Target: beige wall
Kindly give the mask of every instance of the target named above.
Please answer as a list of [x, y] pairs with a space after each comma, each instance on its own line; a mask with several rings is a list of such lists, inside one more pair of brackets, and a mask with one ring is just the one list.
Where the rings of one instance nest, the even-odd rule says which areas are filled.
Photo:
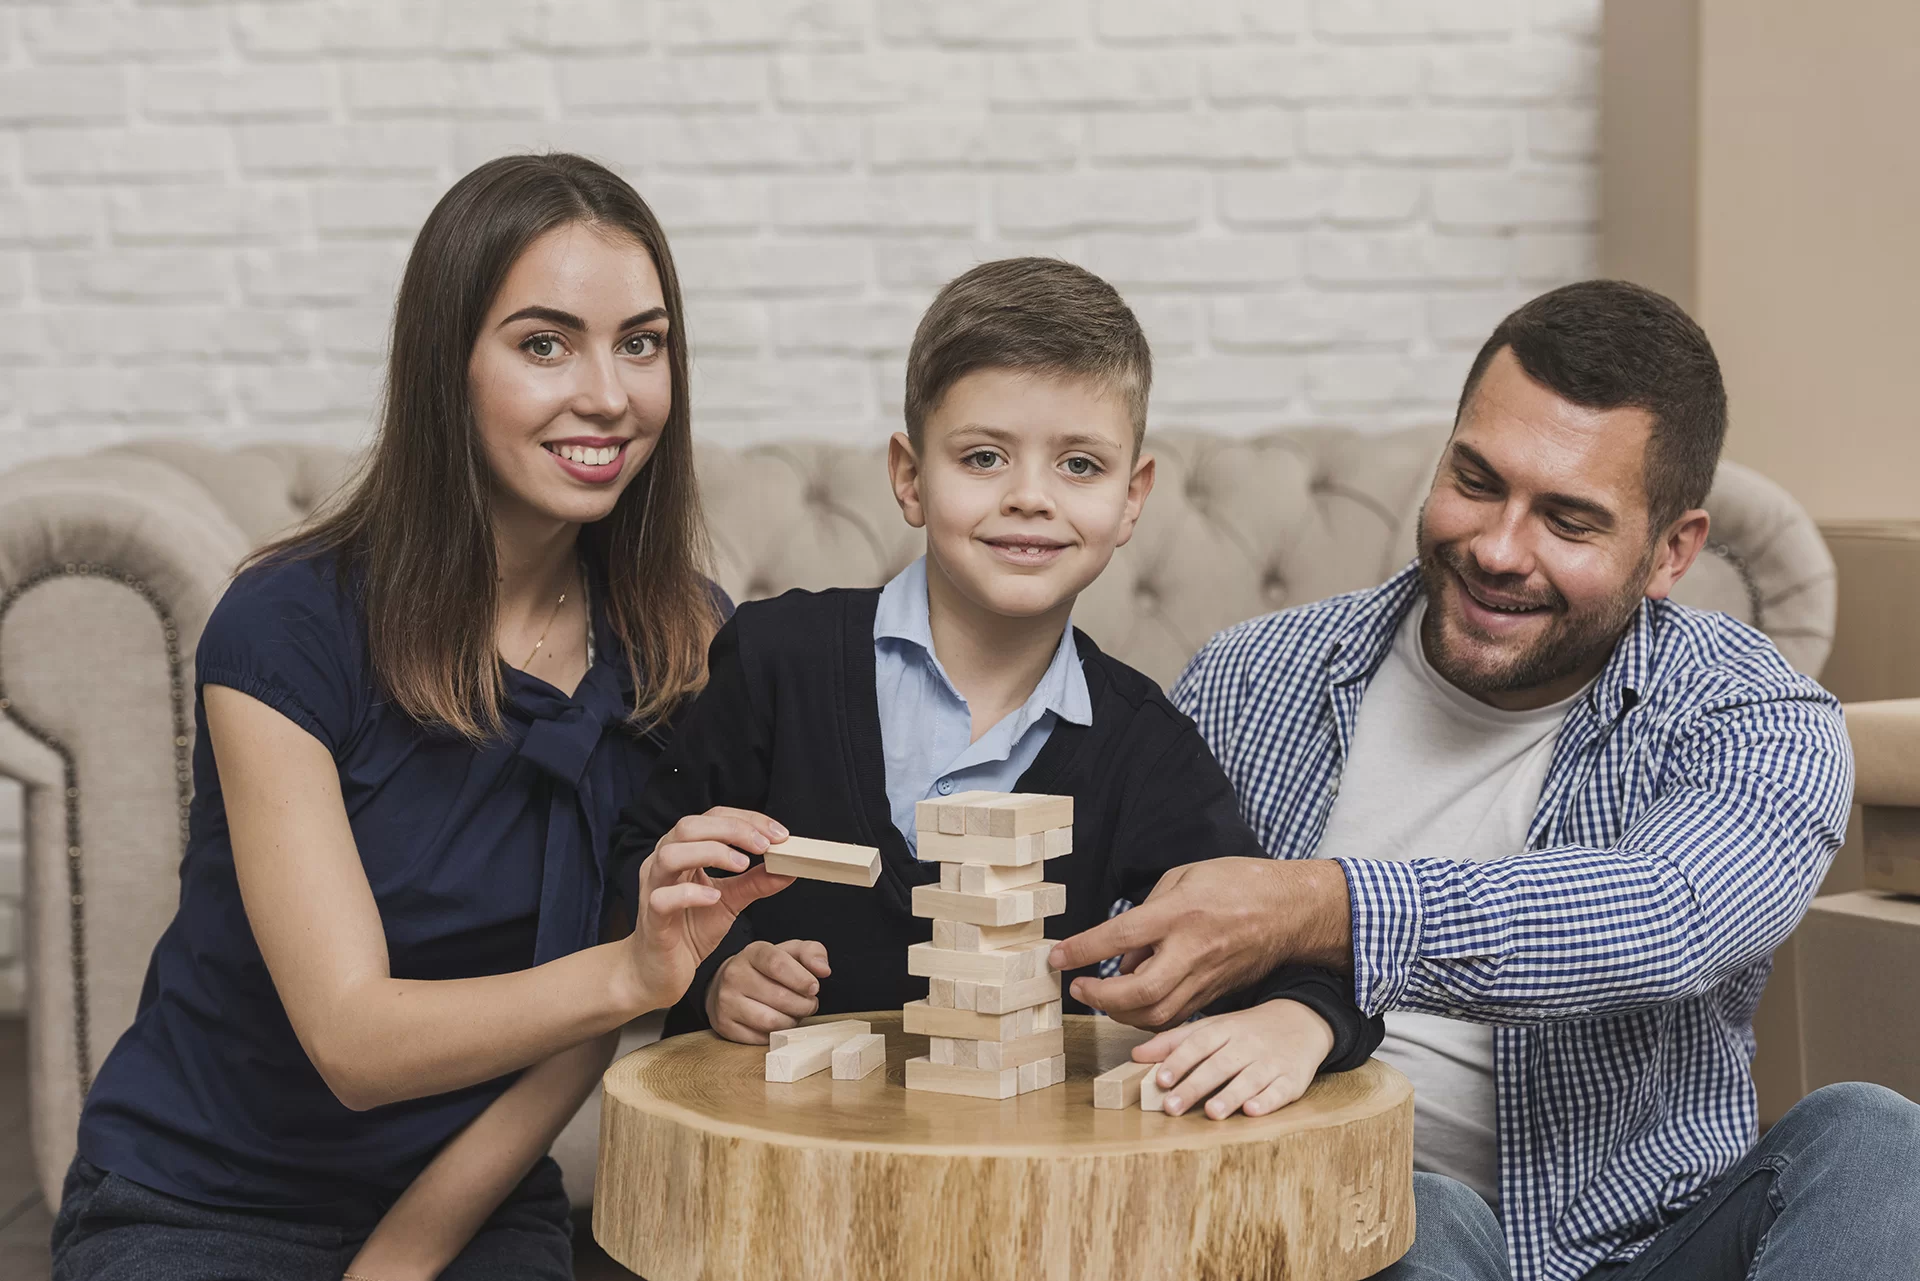
[[1786, 485], [1819, 519], [1920, 517], [1920, 142], [1920, 4], [1895, 0], [1611, 0], [1606, 21], [1603, 265], [1689, 300], [1720, 351], [1734, 405], [1728, 453]]

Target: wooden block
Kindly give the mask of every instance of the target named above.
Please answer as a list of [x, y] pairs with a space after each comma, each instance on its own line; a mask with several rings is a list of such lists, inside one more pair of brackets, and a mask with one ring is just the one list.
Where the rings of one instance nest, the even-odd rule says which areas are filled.
[[965, 814], [967, 806], [976, 801], [990, 801], [1010, 794], [978, 790], [971, 790], [939, 798], [923, 800], [916, 803], [915, 812], [916, 833], [941, 832], [957, 835], [965, 833]]
[[1004, 926], [1028, 922], [1065, 912], [1065, 886], [1059, 883], [1041, 882], [1030, 887], [989, 894], [958, 893], [930, 885], [914, 886], [912, 892], [912, 913], [916, 916], [983, 926]]
[[963, 1043], [974, 1047], [974, 1065], [986, 1069], [996, 1069], [1019, 1066], [1041, 1060], [1050, 1060], [1064, 1051], [1064, 1031], [1057, 1029], [1007, 1041], [971, 1041]]
[[794, 1082], [828, 1069], [839, 1043], [825, 1038], [807, 1038], [793, 1043], [784, 1048], [770, 1052], [765, 1057], [765, 1080], [769, 1082]]
[[1046, 926], [1040, 918], [1006, 926], [984, 926], [961, 922], [935, 922], [935, 941], [938, 945], [944, 924], [949, 942], [944, 945], [965, 951], [979, 951], [1000, 950], [1037, 942], [1043, 938]]
[[1042, 880], [1045, 874], [1044, 864], [1036, 862], [1028, 865], [1013, 867], [968, 863], [942, 863], [942, 888], [972, 894], [989, 894], [1030, 886]]
[[1014, 1096], [1018, 1090], [1018, 1069], [1005, 1069], [998, 1072], [936, 1064], [926, 1057], [917, 1057], [906, 1060], [906, 1089], [993, 1099], [1006, 1099]]
[[1061, 977], [1058, 972], [1048, 971], [1033, 978], [1002, 985], [976, 983], [967, 997], [973, 1003], [960, 1007], [988, 1014], [1001, 1014], [1061, 1000]]
[[1046, 1059], [1024, 1064], [1017, 1068], [1017, 1093], [1022, 1094], [1030, 1093], [1044, 1086], [1042, 1075], [1048, 1065]]
[[1050, 1084], [1061, 1085], [1067, 1083], [1067, 1071], [1065, 1054], [1056, 1055], [1050, 1062], [1051, 1078]]
[[982, 1042], [967, 1038], [929, 1037], [929, 1057], [934, 1063], [946, 1066], [958, 1066], [971, 1068], [992, 1066], [997, 1069], [1008, 1064], [989, 1064], [984, 1061], [978, 1049], [985, 1044], [1000, 1044], [996, 1042]]
[[925, 1000], [906, 1003], [902, 1012], [902, 1026], [904, 1031], [911, 1034], [979, 1040], [1004, 1041], [1029, 1033], [1034, 1029], [1020, 1030], [1020, 1019], [1029, 1012], [1024, 1010], [998, 1015], [984, 1015], [974, 1011], [937, 1007]]
[[1033, 1019], [1032, 1031], [1040, 1031], [1063, 1027], [1063, 1003], [1058, 999], [1032, 1007]]
[[832, 1077], [837, 1080], [856, 1080], [864, 1078], [887, 1061], [884, 1035], [869, 1033], [846, 1040], [835, 1047], [831, 1055]]
[[[1163, 1102], [1166, 1091], [1157, 1085], [1157, 1077], [1153, 1071], [1141, 1076], [1139, 1083], [1139, 1103], [1142, 1110], [1150, 1112], [1164, 1112]], [[1159, 1065], [1154, 1063], [1153, 1067], [1157, 1069]]]
[[954, 988], [955, 1008], [966, 1011], [977, 1011], [977, 992], [980, 985], [977, 981], [965, 980], [957, 980]]
[[1094, 1079], [1094, 1094], [1093, 1107], [1101, 1109], [1122, 1109], [1139, 1104], [1142, 1078], [1159, 1066], [1155, 1064], [1128, 1062], [1101, 1074]]
[[1048, 860], [1065, 856], [1073, 852], [1073, 829], [1069, 826], [1046, 830], [1044, 834], [1045, 841], [1044, 858]]
[[951, 834], [923, 831], [916, 834], [916, 856], [921, 863], [931, 861], [980, 864], [1002, 867], [1021, 867], [1042, 863], [1047, 856], [1046, 834], [1035, 834], [1006, 838]]
[[1015, 1032], [1015, 1037], [1027, 1036], [1038, 1030], [1035, 1026], [1035, 1007], [1027, 1007], [1020, 1010], [1014, 1011], [1010, 1017], [1014, 1020]]
[[1015, 793], [989, 801], [969, 801], [965, 806], [965, 830], [968, 835], [1011, 837], [1044, 832], [1050, 829], [1070, 827], [1073, 821], [1073, 797]]
[[907, 951], [908, 973], [920, 977], [943, 978], [1002, 985], [1033, 977], [1037, 974], [1034, 948], [1019, 948], [981, 952], [974, 952], [937, 948], [932, 943], [912, 944]]
[[801, 1042], [825, 1039], [835, 1046], [855, 1037], [872, 1033], [868, 1021], [848, 1019], [804, 1025], [795, 1028], [771, 1032], [769, 1039], [769, 1049], [775, 1051], [787, 1048]]
[[770, 847], [764, 858], [768, 870], [778, 874], [871, 888], [877, 881], [880, 869], [880, 853], [878, 848], [789, 836], [786, 840]]

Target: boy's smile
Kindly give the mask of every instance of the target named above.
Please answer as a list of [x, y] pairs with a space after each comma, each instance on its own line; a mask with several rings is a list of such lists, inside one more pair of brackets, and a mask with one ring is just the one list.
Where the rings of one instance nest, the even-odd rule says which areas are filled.
[[1002, 619], [1031, 619], [1057, 634], [1079, 593], [1105, 569], [1115, 549], [1128, 540], [1153, 479], [1153, 459], [1137, 455], [1126, 398], [1092, 380], [988, 367], [955, 380], [925, 422], [918, 458], [904, 434], [896, 436], [890, 456], [896, 492], [909, 523], [928, 530], [929, 594], [949, 597], [956, 608]]

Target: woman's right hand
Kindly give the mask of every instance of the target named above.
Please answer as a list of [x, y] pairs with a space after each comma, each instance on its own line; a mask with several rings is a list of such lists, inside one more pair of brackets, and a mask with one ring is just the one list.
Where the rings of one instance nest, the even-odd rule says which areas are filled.
[[818, 1010], [819, 980], [832, 974], [823, 944], [808, 940], [791, 940], [777, 944], [756, 940], [721, 966], [706, 994], [706, 1010], [710, 1026], [719, 1035], [733, 1042], [766, 1045], [772, 1032], [791, 1028]]
[[[757, 812], [715, 806], [704, 814], [684, 816], [659, 842], [640, 867], [637, 922], [626, 948], [642, 1009], [670, 1006], [686, 992], [701, 961], [719, 945], [737, 917], [750, 903], [787, 887], [793, 878], [769, 873], [763, 864], [749, 868], [748, 854], [764, 855], [770, 843], [788, 836], [785, 827]], [[708, 869], [738, 874], [715, 879], [707, 874]]]

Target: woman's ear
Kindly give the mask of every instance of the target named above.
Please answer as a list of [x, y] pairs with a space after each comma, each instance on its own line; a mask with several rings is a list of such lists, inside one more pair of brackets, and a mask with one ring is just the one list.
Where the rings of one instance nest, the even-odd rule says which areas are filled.
[[926, 522], [920, 491], [921, 473], [919, 460], [909, 437], [905, 432], [896, 432], [890, 437], [887, 462], [893, 492], [904, 518], [910, 526], [917, 529], [925, 527]]

